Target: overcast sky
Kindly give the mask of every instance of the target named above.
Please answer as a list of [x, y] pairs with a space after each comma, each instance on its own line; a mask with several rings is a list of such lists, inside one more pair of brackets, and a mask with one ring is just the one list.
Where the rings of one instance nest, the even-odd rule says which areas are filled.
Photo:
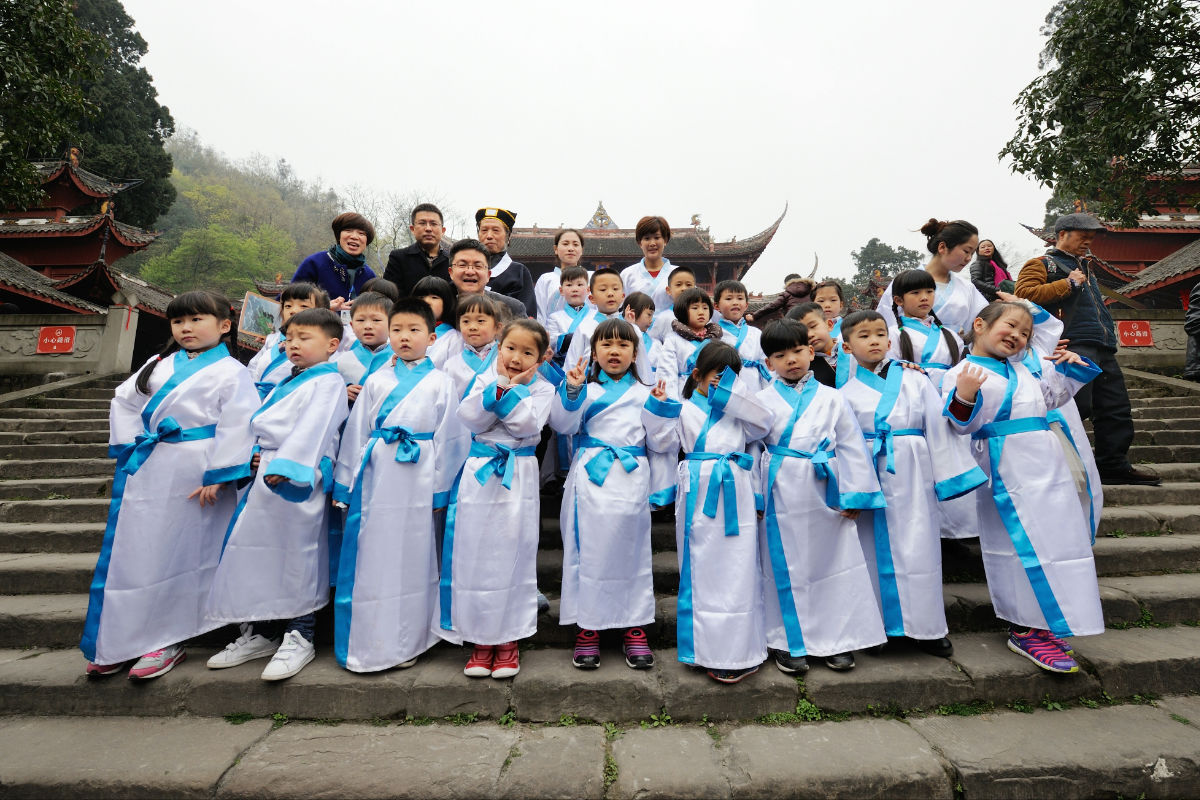
[[235, 159], [258, 153], [289, 160], [299, 176], [338, 187], [357, 184], [387, 191], [427, 190], [467, 217], [480, 205], [500, 205], [518, 212], [518, 225], [583, 226], [601, 199], [618, 226], [631, 227], [643, 214], [661, 214], [679, 228], [697, 212], [718, 240], [755, 235], [789, 207], [779, 233], [746, 277], [751, 288], [775, 291], [787, 271], [810, 271], [816, 251], [823, 274], [850, 275], [850, 253], [872, 237], [924, 251], [924, 238], [914, 231], [930, 216], [967, 219], [1016, 254], [1029, 255], [1039, 244], [1018, 223], [1040, 223], [1050, 191], [1011, 171], [995, 156], [1014, 131], [1014, 98], [1036, 75], [1042, 23], [1051, 0], [1004, 3], [968, 1], [749, 2], [375, 2], [122, 0], [151, 49], [143, 62], [179, 126], [194, 128], [205, 143]]

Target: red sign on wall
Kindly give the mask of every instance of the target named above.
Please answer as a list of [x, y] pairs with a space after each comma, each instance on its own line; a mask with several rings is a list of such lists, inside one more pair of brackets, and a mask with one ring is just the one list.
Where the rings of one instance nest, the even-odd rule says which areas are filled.
[[1116, 322], [1119, 344], [1123, 347], [1132, 347], [1153, 346], [1154, 344], [1149, 321], [1137, 320], [1138, 321], [1121, 320]]
[[70, 353], [74, 350], [76, 331], [75, 326], [46, 326], [39, 329], [38, 339], [36, 349], [36, 354]]

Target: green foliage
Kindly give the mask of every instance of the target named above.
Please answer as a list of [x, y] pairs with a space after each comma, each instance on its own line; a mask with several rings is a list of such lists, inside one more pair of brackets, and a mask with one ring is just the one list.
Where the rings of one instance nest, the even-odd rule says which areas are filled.
[[578, 724], [578, 720], [574, 714], [561, 714], [557, 725], [564, 727], [576, 726]]
[[1154, 628], [1169, 627], [1166, 623], [1155, 622], [1152, 613], [1148, 608], [1142, 607], [1138, 619], [1131, 622], [1122, 622], [1112, 623], [1109, 627], [1116, 629], [1144, 628]]
[[0, 206], [31, 207], [42, 198], [41, 176], [28, 160], [61, 158], [71, 140], [72, 132], [81, 121], [97, 109], [82, 87], [97, 74], [96, 60], [104, 45], [99, 38], [83, 29], [72, 14], [72, 0], [8, 0], [0, 3]]
[[644, 720], [639, 723], [643, 729], [665, 727], [672, 725], [673, 721], [671, 717], [663, 707], [658, 714], [652, 714], [650, 720]]
[[1012, 169], [1054, 187], [1060, 209], [1073, 200], [1089, 198], [1088, 211], [1130, 225], [1141, 212], [1150, 211], [1156, 199], [1179, 203], [1168, 181], [1146, 182], [1146, 175], [1179, 176], [1183, 167], [1200, 152], [1200, 62], [1200, 0], [1061, 0], [1049, 12], [1042, 32], [1048, 37], [1041, 58], [1042, 74], [1022, 90], [1015, 103], [1018, 114], [1016, 132], [998, 155], [1012, 159]]
[[620, 737], [623, 733], [622, 729], [619, 726], [612, 722], [603, 722], [603, 728], [606, 741], [610, 742], [615, 740]]
[[1175, 721], [1185, 725], [1190, 725], [1191, 723], [1190, 719], [1176, 713], [1171, 713], [1169, 717]]
[[225, 721], [233, 725], [241, 725], [253, 719], [254, 715], [248, 712], [236, 712], [224, 715]]
[[[869, 309], [874, 308], [878, 298], [865, 291], [873, 284], [880, 293], [896, 274], [905, 270], [923, 268], [923, 259], [919, 252], [903, 246], [891, 246], [873, 237], [861, 248], [850, 254], [856, 270], [848, 284], [843, 284], [848, 310]], [[874, 276], [878, 270], [879, 276]]]
[[1018, 699], [1007, 704], [1007, 707], [1015, 711], [1022, 713], [1033, 713], [1034, 709], [1032, 705], [1022, 699]]
[[1063, 704], [1059, 702], [1051, 700], [1049, 694], [1044, 695], [1041, 705], [1048, 711], [1060, 711], [1064, 710]]
[[509, 708], [498, 720], [498, 725], [507, 728], [512, 728], [516, 722], [516, 717], [515, 710]]
[[139, 63], [149, 48], [119, 0], [75, 0], [75, 17], [84, 28], [103, 38], [106, 51], [95, 60], [99, 70], [95, 79], [84, 83], [84, 92], [99, 108], [98, 113], [77, 127], [74, 142], [83, 150], [83, 167], [112, 179], [137, 179], [143, 182], [123, 192], [116, 199], [118, 220], [142, 227], [150, 227], [172, 204], [177, 193], [170, 181], [173, 160], [163, 147], [176, 128], [168, 109], [160, 104], [150, 75]]
[[273, 720], [272, 730], [279, 729], [288, 723], [288, 715], [277, 712], [271, 715], [271, 719]]
[[472, 724], [476, 722], [478, 718], [478, 713], [473, 712], [469, 713], [465, 712], [461, 712], [451, 715], [447, 715], [444, 719], [453, 725], [460, 726]]
[[290, 275], [295, 269], [290, 257], [295, 246], [286, 233], [268, 225], [259, 226], [249, 236], [236, 233], [216, 223], [203, 228], [185, 231], [178, 246], [167, 253], [150, 258], [140, 274], [147, 281], [178, 292], [200, 287], [220, 290], [235, 300], [248, 290], [254, 290], [254, 279], [271, 280], [279, 271]]
[[619, 768], [615, 760], [611, 754], [606, 754], [603, 773], [604, 787], [606, 791], [617, 779], [619, 775]]
[[977, 700], [966, 703], [955, 703], [938, 706], [935, 710], [935, 714], [943, 716], [951, 715], [958, 716], [975, 716], [980, 715], [994, 711], [994, 704], [990, 701]]

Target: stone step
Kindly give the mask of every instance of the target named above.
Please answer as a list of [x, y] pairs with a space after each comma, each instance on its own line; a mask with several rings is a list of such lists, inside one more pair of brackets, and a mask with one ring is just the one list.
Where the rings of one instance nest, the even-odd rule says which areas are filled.
[[[1200, 501], [1200, 481], [1173, 481], [1168, 478], [1161, 486], [1108, 485], [1103, 487], [1107, 514], [1114, 506], [1141, 506], [1153, 504], [1188, 504]], [[1163, 477], [1162, 470], [1157, 467], [1152, 467]]]
[[1111, 577], [1155, 573], [1186, 572], [1200, 572], [1200, 534], [1179, 534], [1167, 536], [1139, 537], [1133, 536], [1122, 538], [1103, 536], [1098, 537], [1093, 548], [1097, 572], [1102, 577]]
[[78, 458], [36, 458], [28, 457], [8, 460], [0, 458], [0, 481], [17, 480], [90, 478], [106, 477], [111, 479], [114, 469], [114, 461], [106, 457]]
[[107, 417], [38, 419], [3, 418], [4, 409], [0, 409], [0, 431], [13, 432], [58, 431], [101, 431], [107, 436], [109, 423]]
[[105, 530], [105, 521], [94, 523], [0, 523], [0, 553], [90, 553], [95, 554], [99, 552]]
[[470, 679], [461, 674], [467, 650], [441, 643], [422, 656], [413, 668], [358, 676], [338, 667], [328, 646], [318, 646], [316, 659], [294, 678], [277, 684], [261, 681], [262, 659], [226, 670], [208, 670], [204, 663], [217, 648], [190, 647], [188, 659], [166, 676], [145, 684], [134, 684], [120, 675], [92, 681], [83, 676], [84, 659], [77, 649], [0, 651], [0, 705], [4, 714], [155, 717], [186, 714], [196, 718], [242, 715], [286, 719], [357, 720], [437, 719], [453, 715], [496, 721], [504, 714], [521, 721], [559, 723], [565, 719], [635, 723], [666, 711], [674, 724], [710, 720], [753, 720], [767, 714], [792, 715], [802, 699], [809, 714], [927, 713], [940, 708], [978, 703], [1035, 705], [1084, 698], [1151, 696], [1192, 692], [1200, 675], [1200, 630], [1186, 626], [1121, 630], [1071, 640], [1084, 671], [1067, 676], [1049, 674], [1007, 650], [1003, 632], [955, 635], [952, 659], [935, 659], [898, 640], [879, 653], [859, 652], [854, 670], [834, 673], [815, 657], [801, 684], [768, 664], [737, 686], [723, 686], [680, 662], [673, 648], [657, 649], [654, 669], [629, 671], [616, 644], [602, 644], [600, 669], [586, 673], [572, 667], [569, 647], [522, 648], [520, 673], [512, 680]]
[[1194, 504], [1154, 504], [1149, 505], [1105, 507], [1099, 525], [1099, 535], [1132, 535], [1150, 533], [1193, 533], [1200, 532], [1200, 517]]
[[12, 460], [17, 461], [33, 459], [44, 460], [75, 459], [99, 459], [106, 458], [108, 449], [106, 443], [97, 443], [93, 444], [37, 444], [7, 445], [0, 452], [4, 460]]
[[991, 797], [1184, 797], [1200, 795], [1200, 772], [1194, 756], [1200, 734], [1190, 723], [1200, 706], [1194, 697], [1171, 696], [1155, 704], [1022, 712], [1003, 710], [963, 717], [929, 713], [907, 719], [866, 718], [773, 725], [736, 722], [602, 728], [595, 724], [460, 724], [461, 720], [400, 723], [382, 719], [358, 723], [253, 719], [232, 725], [220, 719], [77, 718], [11, 717], [0, 725], [0, 766], [12, 797], [112, 796], [257, 798], [291, 796], [421, 798], [505, 797], [640, 798], [685, 797]]
[[82, 399], [110, 401], [113, 397], [116, 386], [98, 386], [90, 384], [86, 386], [68, 389], [53, 393], [52, 399]]
[[[1159, 419], [1151, 418], [1139, 418], [1135, 423], [1135, 430], [1200, 430], [1200, 417], [1193, 416], [1187, 417]], [[1090, 423], [1085, 423], [1085, 429], [1091, 430]]]
[[103, 409], [93, 408], [63, 408], [45, 405], [22, 405], [24, 406], [0, 407], [0, 417], [7, 419], [36, 419], [40, 420], [71, 419], [107, 419], [107, 405]]
[[[1200, 575], [1188, 573], [1126, 577], [1104, 577], [1099, 580], [1107, 625], [1126, 625], [1145, 622], [1145, 612], [1156, 622], [1200, 621]], [[76, 643], [83, 624], [87, 603], [87, 594], [25, 594], [0, 596], [0, 647], [62, 647]], [[944, 601], [951, 632], [996, 630], [1002, 625], [995, 617], [986, 585], [982, 583], [949, 583], [944, 586]], [[531, 641], [541, 645], [568, 645], [573, 642], [574, 627], [556, 625], [559, 602], [551, 586], [546, 584], [542, 589], [550, 598], [550, 613], [541, 617], [539, 629]], [[657, 644], [670, 646], [675, 644], [676, 598], [671, 594], [660, 594], [656, 599], [656, 623], [646, 626], [648, 636]], [[328, 611], [319, 618], [318, 641], [328, 641], [331, 636]], [[219, 641], [221, 635], [214, 633], [202, 637], [205, 642]]]
[[[1200, 444], [1200, 429], [1161, 429], [1153, 430], [1144, 428], [1139, 425], [1135, 425], [1133, 445], [1191, 445]], [[1094, 434], [1089, 431], [1087, 435], [1090, 443], [1094, 446]]]
[[44, 398], [40, 407], [50, 409], [79, 410], [102, 410], [106, 412], [110, 408], [111, 392], [104, 398], [49, 397]]
[[98, 523], [103, 525], [107, 518], [110, 503], [108, 498], [84, 499], [19, 500], [0, 500], [0, 523], [32, 523], [46, 525], [61, 523]]
[[97, 554], [92, 552], [82, 553], [0, 553], [0, 583], [5, 595], [50, 594], [79, 594], [88, 592], [97, 560]]
[[15, 500], [22, 499], [29, 500], [108, 497], [112, 484], [111, 469], [112, 461], [105, 461], [110, 466], [109, 477], [49, 478], [16, 479], [0, 480], [0, 499]]
[[1142, 399], [1166, 397], [1171, 396], [1171, 390], [1166, 387], [1127, 385], [1127, 393], [1130, 399]]
[[[1149, 466], [1161, 477], [1164, 482], [1193, 482], [1200, 481], [1200, 463], [1182, 462], [1153, 464]], [[1106, 487], [1106, 491], [1110, 488], [1118, 487]]]
[[68, 430], [64, 429], [39, 431], [0, 431], [0, 447], [9, 447], [15, 445], [54, 444], [108, 444], [109, 434], [106, 423], [103, 429], [76, 429]]
[[1175, 407], [1181, 407], [1194, 408], [1198, 398], [1195, 394], [1186, 396], [1130, 397], [1131, 408], [1140, 409], [1159, 409]]
[[1182, 444], [1180, 445], [1132, 445], [1128, 452], [1128, 457], [1134, 465], [1143, 464], [1158, 464], [1176, 462], [1195, 462], [1200, 461], [1200, 444]]

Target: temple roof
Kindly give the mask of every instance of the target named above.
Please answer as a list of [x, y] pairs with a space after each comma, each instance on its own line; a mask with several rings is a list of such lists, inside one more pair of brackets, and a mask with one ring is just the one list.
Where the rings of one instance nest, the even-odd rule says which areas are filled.
[[109, 212], [89, 217], [68, 217], [62, 221], [42, 217], [36, 218], [0, 219], [0, 238], [64, 237], [88, 236], [107, 225], [118, 241], [130, 248], [137, 249], [147, 246], [160, 235], [156, 232], [146, 231], [140, 228], [115, 221]]
[[124, 294], [127, 301], [132, 299], [137, 302], [128, 303], [141, 310], [147, 311], [161, 317], [165, 315], [166, 308], [175, 295], [168, 290], [150, 284], [138, 277], [106, 265], [102, 262], [97, 262], [81, 271], [55, 282], [54, 287], [64, 290], [70, 289], [76, 294], [94, 297], [98, 294], [109, 295], [115, 290]]
[[1163, 286], [1200, 274], [1200, 238], [1142, 270], [1137, 277], [1121, 288], [1121, 293], [1131, 297], [1141, 295]]
[[99, 306], [62, 291], [56, 287], [56, 283], [35, 270], [0, 252], [0, 286], [9, 287], [17, 293], [34, 297], [45, 302], [79, 312], [90, 313], [100, 313], [103, 309]]
[[132, 181], [114, 182], [89, 171], [73, 165], [68, 160], [31, 162], [42, 175], [43, 183], [49, 183], [65, 173], [82, 193], [98, 198], [111, 197], [121, 191], [141, 183], [141, 180]]
[[586, 230], [603, 229], [619, 229], [615, 222], [609, 217], [603, 205], [603, 201], [599, 201], [597, 208], [592, 217], [585, 227]]

